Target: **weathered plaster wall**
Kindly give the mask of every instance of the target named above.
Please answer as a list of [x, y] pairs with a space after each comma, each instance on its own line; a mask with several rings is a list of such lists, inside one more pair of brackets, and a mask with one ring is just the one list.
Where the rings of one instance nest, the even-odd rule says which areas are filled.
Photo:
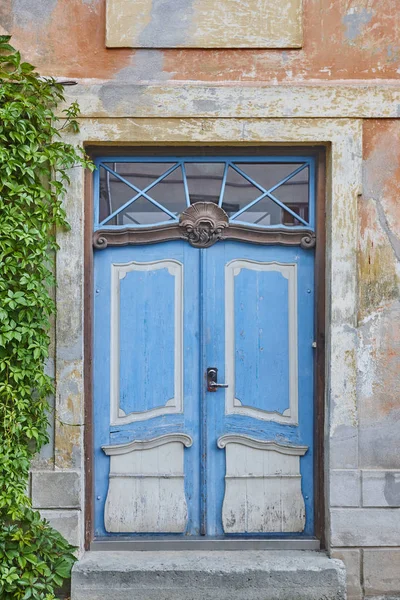
[[[364, 121], [364, 187], [359, 206], [360, 230], [359, 253], [359, 380], [358, 385], [360, 408], [360, 438], [359, 442], [360, 466], [365, 469], [400, 469], [400, 437], [399, 430], [400, 406], [400, 121]], [[400, 485], [395, 483], [395, 474], [382, 474], [382, 481], [384, 498], [383, 505], [400, 506]]]
[[252, 81], [266, 81], [270, 82], [345, 79], [379, 79], [399, 78], [400, 38], [400, 13], [397, 0], [304, 0], [304, 13], [303, 18], [304, 44], [301, 50], [153, 50], [105, 49], [105, 0], [2, 0], [0, 7], [0, 26], [14, 34], [14, 43], [46, 74], [85, 78], [118, 79], [126, 81], [149, 80]]
[[398, 547], [400, 538], [400, 400], [400, 194], [400, 120], [365, 120], [363, 127], [363, 194], [359, 197], [358, 212], [359, 221], [358, 244], [358, 299], [357, 410], [355, 414], [356, 426], [343, 426], [339, 442], [343, 459], [339, 469], [331, 471], [331, 498], [332, 510], [332, 544], [346, 548], [334, 550], [334, 556], [344, 559], [348, 568], [349, 598], [363, 598], [363, 591], [367, 596], [400, 595], [400, 551]]
[[[83, 110], [81, 142], [125, 144], [218, 143], [323, 143], [329, 146], [328, 185], [329, 298], [331, 302], [328, 314], [330, 336], [327, 369], [327, 466], [328, 538], [334, 555], [344, 559], [348, 570], [349, 600], [400, 596], [400, 301], [399, 297], [400, 225], [400, 119], [400, 19], [399, 0], [304, 0], [304, 48], [295, 50], [135, 50], [105, 48], [104, 0], [3, 0], [0, 6], [0, 26], [13, 34], [13, 43], [46, 74], [80, 79], [77, 87], [67, 89], [71, 99], [78, 98]], [[75, 172], [66, 205], [73, 230], [59, 235], [61, 250], [56, 261], [58, 278], [55, 370], [57, 378], [54, 441], [56, 452], [47, 449], [32, 476], [32, 501], [75, 543], [82, 543], [83, 537], [83, 252], [83, 175]]]

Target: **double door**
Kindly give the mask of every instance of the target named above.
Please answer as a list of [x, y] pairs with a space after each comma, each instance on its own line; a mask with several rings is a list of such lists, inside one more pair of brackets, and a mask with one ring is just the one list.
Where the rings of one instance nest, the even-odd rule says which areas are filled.
[[94, 357], [94, 404], [95, 536], [125, 536], [161, 535], [188, 536], [274, 536], [313, 535], [313, 425], [314, 251], [296, 246], [264, 246], [224, 240], [208, 248], [194, 248], [182, 239], [150, 245], [106, 248], [95, 252]]

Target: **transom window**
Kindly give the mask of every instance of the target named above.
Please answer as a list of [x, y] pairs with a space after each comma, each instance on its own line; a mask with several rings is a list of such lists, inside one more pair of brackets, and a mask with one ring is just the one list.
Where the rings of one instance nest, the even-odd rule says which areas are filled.
[[230, 222], [263, 228], [314, 228], [314, 185], [314, 163], [312, 157], [203, 157], [192, 156], [183, 158], [159, 157], [138, 158], [134, 157], [96, 159], [97, 168], [95, 175], [95, 229], [106, 228], [133, 228], [155, 226], [179, 221], [179, 215], [191, 204], [198, 202], [212, 202], [221, 207], [227, 214]]

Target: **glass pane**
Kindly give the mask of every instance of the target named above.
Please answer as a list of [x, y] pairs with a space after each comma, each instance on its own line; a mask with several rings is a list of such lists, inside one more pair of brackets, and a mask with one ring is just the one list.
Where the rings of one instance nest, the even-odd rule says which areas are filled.
[[261, 195], [262, 192], [231, 167], [229, 167], [227, 177], [223, 199], [222, 207], [230, 217], [234, 214]]
[[[223, 198], [222, 207], [230, 217], [247, 206], [263, 193], [255, 183], [268, 190], [290, 175], [305, 163], [253, 163], [249, 162], [234, 163], [241, 170], [253, 180], [254, 184], [232, 168], [228, 168]], [[219, 202], [225, 165], [221, 158], [219, 162], [189, 162], [185, 164], [188, 188], [191, 204], [200, 201]], [[133, 199], [138, 193], [118, 177], [101, 166], [99, 170], [100, 197], [99, 206], [100, 223], [104, 221], [108, 216]], [[272, 193], [277, 199], [305, 221], [309, 222], [309, 169], [307, 165], [298, 173], [277, 187]], [[151, 162], [111, 162], [104, 163], [116, 173], [142, 191], [178, 163], [172, 161], [167, 163]], [[175, 170], [148, 191], [147, 194], [172, 213], [178, 216], [186, 207], [186, 198], [183, 180], [182, 168], [179, 164]], [[300, 226], [304, 224], [281, 208], [269, 198], [265, 198], [236, 218], [240, 220], [262, 226], [285, 224], [289, 226]], [[136, 206], [124, 209], [123, 213], [108, 221], [105, 225], [148, 224], [174, 220], [143, 197], [135, 201]]]
[[[294, 212], [308, 222], [309, 220], [309, 168], [307, 167], [274, 191], [272, 194]], [[302, 225], [302, 222], [297, 222], [293, 225]]]
[[191, 204], [196, 202], [203, 201], [218, 203], [219, 201], [224, 170], [225, 166], [224, 163], [186, 163], [185, 166], [190, 199]]
[[165, 207], [171, 212], [175, 214], [180, 214], [186, 207], [186, 201], [181, 167], [179, 167], [147, 192], [149, 196]]
[[267, 191], [289, 175], [302, 165], [303, 163], [244, 163], [235, 163], [238, 167], [252, 179], [263, 187]]
[[[136, 195], [137, 192], [131, 188], [108, 171], [102, 167], [100, 167], [100, 195], [99, 218], [101, 222], [108, 216]], [[114, 224], [110, 222], [107, 224]]]
[[162, 222], [172, 221], [171, 217], [155, 206], [144, 197], [140, 197], [115, 217], [110, 224], [117, 225], [149, 225]]
[[149, 185], [161, 176], [175, 164], [174, 162], [167, 163], [127, 162], [121, 163], [105, 163], [107, 166], [120, 175], [130, 183], [134, 185], [141, 190], [145, 189]]
[[[122, 181], [115, 175], [102, 167], [100, 167], [100, 204], [99, 217], [101, 222], [108, 216], [127, 202], [136, 196], [138, 192]], [[104, 163], [111, 169], [141, 190], [148, 186], [176, 163]], [[108, 225], [117, 225], [117, 219], [115, 218], [107, 222]], [[180, 174], [180, 168], [175, 171]], [[153, 187], [148, 191], [153, 193]], [[181, 183], [183, 177], [180, 176]], [[157, 191], [154, 194], [159, 195]], [[158, 188], [157, 184], [154, 189]], [[174, 171], [170, 176], [174, 175]]]
[[237, 217], [238, 221], [249, 223], [260, 226], [280, 225], [278, 224], [289, 226], [298, 226], [303, 224], [298, 221], [290, 214], [269, 198], [265, 197], [257, 203]]

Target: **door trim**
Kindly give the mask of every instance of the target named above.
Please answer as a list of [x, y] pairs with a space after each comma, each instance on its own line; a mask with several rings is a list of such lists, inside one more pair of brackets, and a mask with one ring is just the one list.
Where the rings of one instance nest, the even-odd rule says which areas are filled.
[[[325, 415], [325, 315], [326, 305], [325, 282], [326, 260], [326, 150], [324, 146], [313, 148], [297, 146], [295, 149], [286, 147], [282, 148], [275, 147], [271, 148], [261, 147], [257, 149], [259, 153], [279, 155], [305, 153], [316, 158], [315, 182], [315, 237], [309, 238], [305, 229], [293, 233], [292, 237], [285, 235], [287, 242], [272, 239], [280, 234], [279, 229], [263, 231], [237, 224], [228, 226], [232, 233], [237, 229], [238, 236], [228, 238], [259, 244], [282, 244], [299, 245], [301, 239], [294, 242], [295, 236], [307, 236], [306, 247], [315, 247], [315, 332], [316, 336], [314, 400], [315, 404], [314, 435], [314, 477], [315, 489], [314, 494], [315, 532], [317, 540], [313, 539], [323, 550], [326, 546], [324, 447]], [[85, 173], [84, 186], [85, 193], [84, 206], [84, 311], [83, 320], [84, 342], [84, 435], [85, 477], [84, 536], [85, 551], [91, 549], [92, 544], [103, 543], [93, 541], [94, 531], [93, 408], [93, 261], [94, 257], [93, 208], [93, 175], [88, 169]], [[301, 547], [297, 544], [308, 540], [294, 540], [290, 546], [291, 539], [282, 540], [262, 540], [266, 548], [272, 548], [274, 543], [284, 549]], [[91, 148], [91, 157], [114, 153], [119, 155], [132, 153], [132, 150], [99, 147]], [[133, 242], [127, 241], [126, 232], [113, 230], [112, 235], [121, 234], [119, 245], [125, 245]], [[214, 154], [226, 155], [226, 149], [217, 146], [212, 149]], [[176, 148], [162, 147], [164, 155], [176, 152]], [[243, 230], [251, 230], [250, 234], [254, 239], [246, 239]], [[134, 150], [134, 154], [140, 155], [140, 148]], [[107, 230], [98, 231], [99, 236]], [[135, 241], [134, 243], [142, 244], [147, 242]], [[191, 154], [195, 148], [190, 147]], [[187, 539], [180, 542], [186, 544]], [[250, 540], [246, 548], [250, 548]], [[179, 149], [184, 153], [184, 147]]]

